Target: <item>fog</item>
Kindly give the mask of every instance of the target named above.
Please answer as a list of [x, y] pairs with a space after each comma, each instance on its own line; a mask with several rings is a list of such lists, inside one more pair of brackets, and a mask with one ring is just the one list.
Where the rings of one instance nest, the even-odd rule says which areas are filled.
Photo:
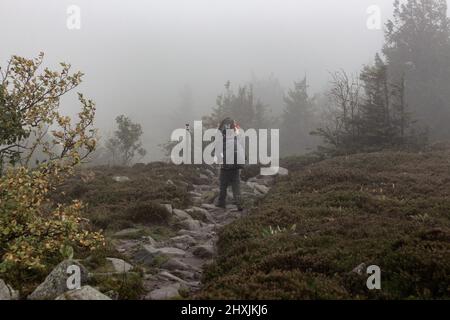
[[[363, 64], [371, 62], [376, 52], [380, 50], [383, 40], [383, 30], [369, 30], [366, 25], [369, 15], [366, 11], [370, 5], [380, 5], [383, 23], [392, 15], [392, 0], [387, 0], [269, 0], [166, 0], [152, 1], [70, 0], [0, 0], [1, 41], [0, 60], [3, 66], [12, 54], [34, 58], [41, 51], [46, 53], [45, 66], [55, 67], [59, 61], [70, 62], [74, 69], [85, 72], [84, 82], [79, 90], [96, 102], [98, 110], [96, 124], [104, 137], [109, 135], [116, 116], [123, 113], [144, 126], [143, 142], [148, 150], [147, 161], [160, 159], [161, 155], [158, 145], [168, 140], [175, 125], [183, 126], [187, 119], [176, 118], [183, 88], [189, 87], [192, 93], [193, 119], [209, 113], [227, 80], [236, 86], [246, 83], [253, 77], [266, 78], [272, 73], [286, 90], [295, 81], [307, 76], [312, 92], [320, 92], [325, 88], [329, 79], [329, 72], [342, 68], [350, 72], [359, 70]], [[66, 27], [67, 7], [73, 3], [81, 8], [81, 30], [70, 30]], [[76, 111], [75, 98], [71, 96], [63, 101], [69, 113]]]

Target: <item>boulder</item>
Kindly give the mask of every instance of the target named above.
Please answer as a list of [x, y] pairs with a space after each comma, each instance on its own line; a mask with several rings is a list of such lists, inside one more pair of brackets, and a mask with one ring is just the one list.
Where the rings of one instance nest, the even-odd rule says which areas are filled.
[[205, 245], [200, 245], [196, 246], [192, 249], [192, 253], [196, 256], [200, 258], [207, 259], [212, 258], [214, 254], [214, 248], [212, 245], [204, 244]]
[[114, 176], [112, 179], [117, 182], [124, 182], [131, 181], [129, 180], [131, 179], [126, 176]]
[[171, 215], [173, 212], [173, 208], [171, 204], [162, 204], [162, 205]]
[[67, 273], [69, 266], [75, 265], [80, 268], [80, 280], [82, 286], [88, 279], [88, 272], [86, 268], [77, 261], [69, 260], [65, 260], [56, 266], [52, 271], [46, 278], [28, 297], [28, 299], [33, 300], [39, 300], [54, 299], [65, 292], [69, 290], [67, 286], [67, 281], [71, 273]]
[[184, 229], [194, 231], [198, 230], [201, 228], [201, 224], [200, 221], [196, 220], [192, 219], [187, 219], [180, 222], [179, 225]]
[[153, 265], [154, 261], [157, 256], [180, 257], [184, 256], [186, 253], [185, 251], [177, 248], [172, 247], [156, 248], [150, 245], [144, 245], [136, 252], [134, 257], [136, 261], [148, 265]]
[[264, 194], [266, 194], [269, 190], [270, 189], [266, 186], [261, 184], [255, 184], [254, 187], [256, 190]]
[[115, 258], [105, 258], [109, 261], [110, 261], [116, 273], [125, 273], [130, 271], [133, 267], [132, 265], [125, 261], [121, 259]]
[[0, 280], [0, 300], [17, 300], [19, 295], [17, 291], [14, 290], [11, 286], [7, 284], [1, 279]]
[[158, 289], [156, 289], [149, 293], [148, 298], [152, 300], [166, 300], [174, 298], [179, 296], [180, 283], [175, 283], [173, 284], [167, 285], [162, 287]]
[[99, 291], [90, 286], [86, 285], [78, 289], [68, 291], [58, 296], [55, 300], [111, 300], [111, 298], [105, 295]]
[[119, 238], [134, 238], [139, 237], [142, 233], [142, 229], [136, 228], [128, 228], [119, 231], [114, 234], [113, 236]]
[[174, 243], [179, 242], [187, 243], [191, 245], [192, 245], [196, 244], [196, 240], [191, 236], [186, 234], [187, 235], [182, 235], [174, 237], [170, 239], [170, 242]]
[[366, 265], [365, 263], [362, 263], [360, 264], [353, 269], [352, 272], [357, 274], [359, 275], [363, 275], [365, 273]]
[[281, 167], [279, 167], [278, 174], [280, 176], [287, 176], [289, 173], [288, 169]]
[[170, 259], [162, 264], [161, 267], [166, 269], [169, 270], [173, 270], [192, 271], [196, 271], [196, 268], [185, 263], [176, 258], [170, 258]]
[[183, 210], [177, 209], [173, 209], [173, 213], [176, 218], [180, 220], [192, 219], [192, 218], [188, 213]]
[[214, 210], [218, 208], [213, 204], [205, 203], [204, 203], [200, 205], [202, 206], [201, 207], [208, 210]]

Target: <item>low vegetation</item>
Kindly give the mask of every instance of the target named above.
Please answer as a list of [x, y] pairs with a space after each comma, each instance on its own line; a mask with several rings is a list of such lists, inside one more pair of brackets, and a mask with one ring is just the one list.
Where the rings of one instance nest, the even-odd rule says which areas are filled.
[[[424, 153], [382, 152], [339, 157], [304, 166], [313, 159], [292, 158], [285, 162], [291, 171], [288, 177], [280, 179], [263, 201], [246, 217], [226, 226], [220, 234], [218, 245], [219, 255], [217, 261], [207, 269], [204, 275], [205, 285], [198, 298], [229, 299], [331, 299], [342, 298], [371, 299], [449, 298], [450, 294], [448, 282], [450, 275], [450, 179], [449, 163], [450, 151], [446, 149], [429, 151]], [[381, 290], [368, 290], [366, 286], [367, 273], [360, 274], [351, 271], [363, 263], [367, 265], [378, 265], [381, 269]]]

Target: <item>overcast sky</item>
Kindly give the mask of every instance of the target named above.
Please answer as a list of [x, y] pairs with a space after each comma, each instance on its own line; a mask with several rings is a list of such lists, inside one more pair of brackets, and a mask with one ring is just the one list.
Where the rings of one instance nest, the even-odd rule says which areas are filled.
[[[43, 50], [46, 55], [45, 65], [55, 66], [57, 62], [66, 61], [86, 74], [81, 90], [96, 101], [98, 108], [98, 127], [110, 128], [116, 115], [125, 113], [144, 125], [146, 146], [155, 147], [167, 133], [169, 128], [160, 129], [168, 115], [179, 105], [179, 92], [186, 83], [192, 88], [197, 110], [207, 110], [214, 105], [216, 95], [222, 91], [224, 83], [228, 80], [237, 85], [249, 80], [252, 72], [262, 78], [273, 73], [285, 87], [307, 74], [312, 91], [320, 92], [328, 82], [328, 71], [344, 68], [349, 71], [358, 71], [363, 64], [369, 63], [382, 46], [383, 30], [369, 30], [366, 25], [369, 16], [366, 11], [370, 5], [380, 6], [383, 23], [391, 16], [393, 0], [150, 0], [70, 0], [0, 0], [1, 40], [0, 65], [4, 65], [12, 54], [33, 57]], [[81, 30], [70, 30], [66, 27], [67, 7], [73, 3], [81, 8]], [[70, 100], [66, 105], [74, 107]]]

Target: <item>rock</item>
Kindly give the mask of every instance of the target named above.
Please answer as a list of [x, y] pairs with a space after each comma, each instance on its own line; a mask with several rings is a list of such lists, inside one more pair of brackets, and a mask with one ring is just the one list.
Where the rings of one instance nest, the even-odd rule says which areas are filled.
[[134, 255], [135, 260], [141, 263], [148, 265], [152, 265], [156, 257], [159, 256], [180, 257], [185, 255], [186, 253], [185, 251], [177, 248], [169, 247], [159, 248], [155, 248], [150, 245], [143, 245]]
[[28, 299], [33, 300], [40, 300], [53, 299], [60, 295], [69, 290], [67, 287], [67, 283], [68, 277], [73, 273], [66, 273], [69, 266], [75, 265], [80, 268], [81, 284], [85, 283], [88, 278], [88, 272], [85, 267], [78, 262], [71, 260], [65, 260], [56, 266], [52, 271], [46, 278], [28, 297]]
[[173, 270], [173, 273], [179, 277], [183, 277], [185, 279], [194, 280], [198, 280], [198, 278], [194, 272], [182, 270]]
[[115, 270], [115, 272], [120, 273], [125, 273], [130, 271], [133, 267], [132, 265], [121, 259], [115, 258], [106, 258], [107, 260], [111, 262]]
[[185, 263], [176, 258], [170, 258], [170, 259], [162, 264], [161, 267], [166, 269], [169, 270], [173, 270], [192, 271], [197, 271], [197, 269], [196, 268]]
[[196, 256], [200, 258], [207, 259], [212, 258], [214, 254], [214, 247], [211, 245], [198, 245], [193, 248], [192, 253]]
[[173, 181], [170, 179], [169, 178], [166, 182], [167, 185], [175, 185]]
[[200, 241], [206, 240], [212, 237], [209, 233], [204, 233], [196, 231], [182, 229], [178, 231], [178, 234], [183, 235], [189, 235], [193, 237], [195, 239], [199, 241]]
[[278, 175], [283, 176], [287, 176], [289, 173], [288, 169], [281, 167], [280, 168], [279, 166]]
[[162, 204], [162, 205], [171, 215], [173, 212], [173, 208], [171, 204]]
[[18, 292], [14, 290], [11, 286], [7, 284], [1, 279], [0, 280], [0, 300], [17, 300], [19, 296]]
[[198, 230], [201, 228], [201, 224], [200, 221], [196, 220], [192, 219], [187, 219], [182, 221], [179, 223], [182, 228], [193, 231]]
[[204, 214], [204, 215], [208, 215], [209, 213], [209, 211], [204, 208], [196, 206], [195, 206], [191, 208], [195, 211], [198, 211]]
[[91, 286], [86, 285], [78, 289], [68, 291], [60, 295], [55, 299], [58, 300], [111, 300], [111, 298], [105, 295], [99, 291], [91, 287]]
[[182, 210], [178, 209], [173, 209], [173, 213], [179, 220], [192, 219], [192, 217], [186, 212]]
[[157, 241], [155, 240], [150, 236], [144, 236], [141, 238], [150, 244], [150, 245], [155, 246], [157, 245]]
[[142, 234], [142, 230], [137, 228], [128, 228], [119, 231], [114, 234], [113, 236], [119, 238], [134, 238], [138, 237]]
[[199, 177], [200, 179], [205, 180], [209, 180], [209, 177], [208, 176], [204, 174], [200, 174]]
[[266, 194], [269, 190], [269, 188], [267, 186], [259, 184], [255, 184], [254, 186], [256, 190], [264, 194]]
[[218, 208], [215, 205], [206, 203], [202, 203], [204, 204], [201, 204], [201, 207], [208, 210], [214, 210]]
[[165, 300], [174, 298], [179, 296], [179, 292], [180, 284], [178, 283], [174, 283], [176, 284], [171, 284], [152, 291], [147, 297], [151, 299], [152, 300]]
[[198, 192], [192, 191], [190, 191], [189, 194], [194, 197], [198, 197], [201, 198], [202, 196], [202, 194]]
[[209, 169], [205, 169], [206, 174], [210, 176], [211, 177], [215, 177], [215, 173]]
[[180, 235], [182, 236], [177, 236], [170, 239], [169, 241], [172, 243], [185, 243], [189, 245], [195, 245], [197, 242], [192, 236], [188, 235]]
[[172, 280], [178, 282], [182, 283], [186, 283], [188, 282], [172, 274], [167, 271], [161, 271], [159, 274], [159, 276]]
[[131, 181], [129, 180], [131, 179], [126, 176], [114, 176], [112, 179], [117, 182], [124, 182]]
[[365, 272], [366, 264], [364, 263], [362, 263], [360, 264], [353, 269], [352, 272], [357, 273], [359, 275], [363, 275]]

